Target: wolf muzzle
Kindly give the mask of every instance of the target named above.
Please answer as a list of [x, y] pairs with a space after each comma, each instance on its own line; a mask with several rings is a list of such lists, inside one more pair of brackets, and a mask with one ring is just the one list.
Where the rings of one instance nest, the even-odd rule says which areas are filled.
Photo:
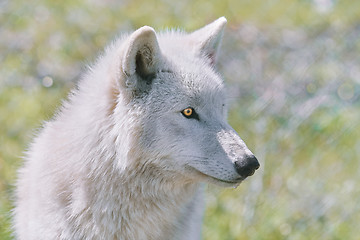
[[234, 162], [235, 168], [238, 174], [244, 178], [249, 177], [247, 176], [252, 176], [256, 170], [260, 167], [260, 165], [257, 159], [254, 155], [249, 155], [251, 156], [247, 156], [245, 159], [239, 160]]

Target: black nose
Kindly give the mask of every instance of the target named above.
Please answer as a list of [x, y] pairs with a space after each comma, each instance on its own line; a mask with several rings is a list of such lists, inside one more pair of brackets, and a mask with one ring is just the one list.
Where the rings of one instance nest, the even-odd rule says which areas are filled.
[[253, 175], [256, 169], [257, 170], [260, 166], [260, 165], [258, 161], [254, 155], [253, 155], [246, 157], [247, 158], [235, 162], [235, 168], [239, 175], [240, 175], [245, 178], [246, 177]]

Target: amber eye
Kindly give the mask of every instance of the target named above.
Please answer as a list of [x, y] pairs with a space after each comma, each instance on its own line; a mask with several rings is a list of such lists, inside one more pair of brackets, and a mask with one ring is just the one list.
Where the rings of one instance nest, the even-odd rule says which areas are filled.
[[183, 116], [189, 119], [193, 118], [199, 120], [199, 116], [198, 115], [193, 108], [189, 107], [185, 109], [181, 112]]
[[192, 115], [193, 111], [193, 109], [191, 108], [187, 108], [183, 110], [183, 114], [187, 117], [190, 117]]

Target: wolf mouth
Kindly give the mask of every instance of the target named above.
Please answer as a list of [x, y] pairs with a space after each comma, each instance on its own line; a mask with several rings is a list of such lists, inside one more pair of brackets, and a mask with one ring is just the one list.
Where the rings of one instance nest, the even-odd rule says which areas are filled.
[[245, 178], [241, 177], [237, 178], [232, 181], [230, 180], [226, 180], [218, 178], [215, 177], [204, 173], [200, 171], [193, 167], [189, 166], [192, 170], [202, 176], [210, 179], [216, 182], [224, 183], [232, 186], [240, 184]]
[[225, 180], [213, 177], [213, 176], [208, 175], [204, 174], [205, 175], [208, 177], [209, 177], [217, 181], [229, 184], [240, 184], [244, 179], [240, 177], [241, 178], [238, 178], [234, 181]]

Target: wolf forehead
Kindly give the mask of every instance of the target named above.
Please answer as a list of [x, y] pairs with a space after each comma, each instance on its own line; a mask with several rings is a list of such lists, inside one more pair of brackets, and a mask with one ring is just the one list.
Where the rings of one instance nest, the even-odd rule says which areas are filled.
[[224, 100], [224, 88], [222, 79], [215, 70], [215, 65], [217, 53], [226, 20], [221, 18], [208, 26], [191, 33], [186, 33], [179, 30], [173, 30], [157, 33], [153, 28], [146, 26], [140, 28], [134, 32], [117, 40], [112, 47], [107, 49], [106, 57], [111, 64], [111, 72], [117, 74], [110, 79], [117, 79], [118, 92], [122, 95], [125, 101], [143, 99], [153, 99], [152, 104], [157, 102], [155, 98], [159, 96], [158, 100], [164, 102], [175, 98], [180, 103], [195, 105], [221, 102]]
[[206, 59], [197, 56], [191, 52], [191, 47], [190, 43], [177, 44], [176, 40], [173, 45], [169, 40], [165, 41], [159, 36], [159, 46], [164, 61], [159, 67], [152, 81], [151, 91], [150, 95], [157, 95], [162, 97], [167, 96], [167, 98], [161, 98], [158, 100], [164, 100], [177, 99], [177, 104], [180, 99], [182, 103], [196, 106], [213, 103], [224, 105], [225, 103], [224, 97], [225, 95], [225, 87], [221, 76], [215, 71], [214, 67], [209, 64]]
[[191, 39], [190, 35], [185, 35], [181, 32], [172, 32], [158, 34], [159, 47], [165, 62], [164, 61], [163, 71], [176, 73], [179, 76], [181, 76], [181, 86], [189, 87], [192, 91], [199, 88], [201, 89], [205, 87], [215, 90], [223, 85], [223, 81], [216, 71], [214, 65], [207, 56], [202, 55], [197, 51], [196, 46]]
[[207, 104], [224, 104], [225, 89], [221, 78], [214, 73], [206, 73], [209, 72], [208, 67], [204, 67], [203, 71], [199, 71], [199, 69], [192, 69], [192, 65], [187, 69], [169, 69], [164, 72], [159, 72], [153, 80], [152, 88], [149, 94], [150, 95], [159, 97], [159, 101], [163, 100], [168, 101], [175, 98], [176, 103], [195, 106], [199, 106]]

